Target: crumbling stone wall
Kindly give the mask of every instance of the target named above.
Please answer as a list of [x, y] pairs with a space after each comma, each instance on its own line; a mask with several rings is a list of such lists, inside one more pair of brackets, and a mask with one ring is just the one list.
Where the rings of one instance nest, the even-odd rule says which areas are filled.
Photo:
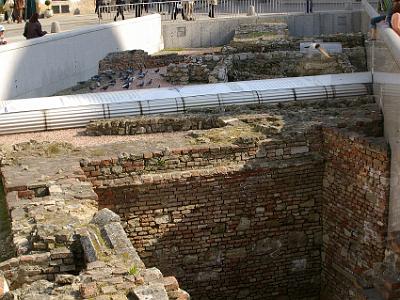
[[165, 66], [171, 63], [178, 63], [184, 61], [185, 57], [180, 55], [175, 54], [155, 55], [151, 56], [146, 52], [142, 50], [131, 50], [129, 51], [117, 52], [108, 54], [105, 58], [99, 61], [99, 73], [102, 72], [111, 70], [117, 72], [126, 71], [128, 68], [141, 69], [161, 67]]
[[265, 79], [281, 77], [289, 77], [306, 76], [326, 74], [347, 73], [354, 72], [355, 69], [345, 55], [336, 55], [329, 59], [317, 54], [309, 56], [298, 52], [276, 51], [277, 52], [257, 53], [240, 53], [232, 56], [232, 64], [228, 69], [228, 73], [229, 81], [237, 81], [248, 80]]
[[[107, 209], [97, 211], [96, 196], [90, 183], [86, 181], [77, 158], [28, 158], [19, 160], [22, 166], [2, 158], [1, 174], [11, 219], [12, 243], [16, 250], [17, 256], [0, 263], [0, 298], [25, 300], [38, 299], [52, 300], [79, 299], [127, 300], [132, 299], [145, 300], [150, 298], [160, 300], [189, 300], [189, 295], [179, 288], [178, 282], [172, 277], [164, 277], [157, 268], [146, 268], [124, 231], [119, 216]], [[47, 188], [47, 193], [39, 193]]]
[[360, 288], [353, 284], [363, 278], [363, 273], [373, 267], [375, 263], [383, 261], [386, 245], [389, 181], [389, 161], [387, 148], [383, 145], [379, 145], [346, 132], [340, 132], [330, 129], [324, 129], [324, 152], [326, 156], [326, 161], [324, 173], [322, 216], [323, 226], [323, 249], [322, 282], [324, 299], [355, 299], [360, 293]]
[[163, 132], [170, 132], [194, 130], [203, 130], [225, 126], [224, 121], [216, 116], [207, 116], [206, 114], [200, 115], [201, 114], [193, 115], [187, 114], [185, 118], [178, 116], [171, 115], [156, 117], [149, 117], [145, 116], [132, 118], [127, 118], [107, 120], [96, 120], [87, 125], [86, 132], [89, 135], [128, 135], [145, 134]]

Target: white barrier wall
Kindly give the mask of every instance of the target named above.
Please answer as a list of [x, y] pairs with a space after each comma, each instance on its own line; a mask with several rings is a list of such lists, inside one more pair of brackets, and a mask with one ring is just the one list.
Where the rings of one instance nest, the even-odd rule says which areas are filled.
[[108, 24], [93, 26], [77, 30], [50, 35], [35, 39], [15, 43], [0, 47], [0, 100], [48, 96], [74, 85], [79, 81], [87, 80], [98, 72], [98, 62], [111, 52], [138, 49], [153, 53], [163, 49], [160, 15], [156, 14], [139, 18]]
[[[374, 79], [374, 95], [377, 102], [381, 107], [384, 117], [384, 129], [385, 137], [390, 146], [391, 154], [390, 187], [389, 214], [388, 229], [389, 233], [400, 232], [400, 36], [381, 22], [378, 26], [378, 39], [367, 43], [368, 64]], [[364, 31], [368, 31], [369, 19], [378, 15], [374, 8], [369, 4], [367, 0], [362, 0], [365, 10], [363, 25], [365, 26]]]

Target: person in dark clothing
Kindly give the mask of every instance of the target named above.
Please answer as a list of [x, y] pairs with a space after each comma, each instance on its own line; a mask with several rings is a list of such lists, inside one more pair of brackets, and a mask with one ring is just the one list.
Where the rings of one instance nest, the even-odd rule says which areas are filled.
[[114, 16], [114, 20], [115, 22], [120, 14], [122, 16], [122, 20], [124, 20], [125, 19], [124, 14], [124, 7], [123, 5], [125, 4], [125, 0], [116, 0], [116, 5], [120, 5], [122, 6], [117, 6], [117, 13], [115, 17]]
[[208, 1], [209, 7], [209, 11], [208, 16], [211, 18], [215, 18], [215, 9], [218, 4], [218, 0], [210, 0]]
[[313, 11], [313, 4], [312, 0], [306, 0], [306, 13], [312, 13]]
[[31, 17], [27, 23], [26, 22], [25, 27], [23, 35], [26, 39], [30, 39], [34, 38], [41, 37], [47, 34], [47, 32], [46, 31], [42, 31], [42, 28], [40, 23], [38, 20], [39, 16], [38, 13], [33, 13]]
[[142, 0], [135, 0], [131, 1], [131, 3], [136, 5], [134, 5], [135, 7], [135, 17], [140, 17], [142, 16], [142, 12], [143, 8]]
[[148, 13], [149, 5], [149, 0], [143, 0], [143, 8], [146, 13]]
[[19, 24], [20, 22], [21, 24], [23, 17], [24, 19], [24, 12], [23, 14], [25, 7], [25, 0], [16, 0], [15, 3], [14, 7], [14, 11], [16, 14], [16, 18]]
[[182, 15], [182, 19], [184, 15], [183, 14], [182, 3], [180, 2], [174, 2], [172, 3], [171, 20], [176, 20], [178, 14], [181, 13]]
[[36, 11], [36, 1], [34, 0], [26, 0], [25, 3], [26, 3], [25, 12], [25, 17], [26, 19], [30, 19], [30, 18]]
[[102, 19], [102, 10], [101, 6], [105, 4], [104, 3], [103, 0], [95, 0], [95, 13], [97, 13], [99, 19]]

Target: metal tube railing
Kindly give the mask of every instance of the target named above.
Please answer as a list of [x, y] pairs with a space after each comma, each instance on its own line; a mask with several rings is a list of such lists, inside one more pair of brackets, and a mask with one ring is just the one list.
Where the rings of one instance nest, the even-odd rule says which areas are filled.
[[[125, 18], [138, 17], [149, 14], [158, 13], [162, 16], [162, 20], [175, 20], [180, 14], [184, 19], [187, 12], [183, 11], [183, 4], [186, 0], [166, 1], [152, 1], [136, 2], [142, 0], [130, 0], [135, 2], [124, 4], [110, 4], [99, 6], [99, 15], [103, 18], [111, 19], [115, 17], [119, 9], [124, 12]], [[218, 4], [215, 8], [215, 12], [216, 16], [227, 15], [243, 15], [247, 14], [250, 6], [254, 6], [256, 15], [272, 13], [299, 13], [306, 12], [307, 7], [306, 0], [219, 0]], [[346, 10], [361, 9], [360, 1], [356, 0], [309, 0], [312, 4], [313, 12], [336, 10]], [[193, 6], [193, 11], [196, 16], [207, 15], [210, 9], [209, 0], [195, 0]]]

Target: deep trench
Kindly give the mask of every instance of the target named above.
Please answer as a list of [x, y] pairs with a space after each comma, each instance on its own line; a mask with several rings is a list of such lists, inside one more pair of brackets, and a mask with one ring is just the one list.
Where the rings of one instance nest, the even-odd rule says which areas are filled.
[[[199, 168], [192, 177], [168, 177], [162, 181], [163, 172], [153, 174], [159, 180], [128, 184], [129, 180], [119, 186], [109, 185], [105, 181], [95, 190], [99, 197], [99, 209], [107, 207], [119, 214], [129, 237], [147, 267], [158, 267], [165, 276], [176, 276], [182, 288], [188, 291], [193, 299], [283, 299], [287, 300], [336, 299], [357, 299], [348, 296], [350, 291], [354, 294], [360, 292], [354, 282], [356, 272], [368, 270], [376, 262], [383, 261], [385, 247], [386, 221], [377, 226], [377, 220], [387, 220], [387, 193], [388, 187], [380, 181], [378, 174], [389, 176], [388, 158], [386, 149], [363, 140], [354, 139], [337, 130], [324, 129], [322, 134], [318, 131], [311, 133], [309, 146], [299, 146], [298, 141], [285, 141], [284, 151], [306, 151], [302, 154], [294, 154], [288, 159], [272, 161], [261, 167], [268, 159], [251, 160], [246, 162], [247, 167], [224, 172], [204, 173]], [[374, 165], [377, 173], [371, 172], [370, 162], [380, 156]], [[274, 145], [274, 151], [281, 153], [278, 145]], [[308, 154], [308, 148], [318, 150]]]
[[8, 211], [3, 185], [0, 179], [0, 262], [4, 261], [14, 256], [15, 254], [14, 248], [12, 246], [11, 223]]

